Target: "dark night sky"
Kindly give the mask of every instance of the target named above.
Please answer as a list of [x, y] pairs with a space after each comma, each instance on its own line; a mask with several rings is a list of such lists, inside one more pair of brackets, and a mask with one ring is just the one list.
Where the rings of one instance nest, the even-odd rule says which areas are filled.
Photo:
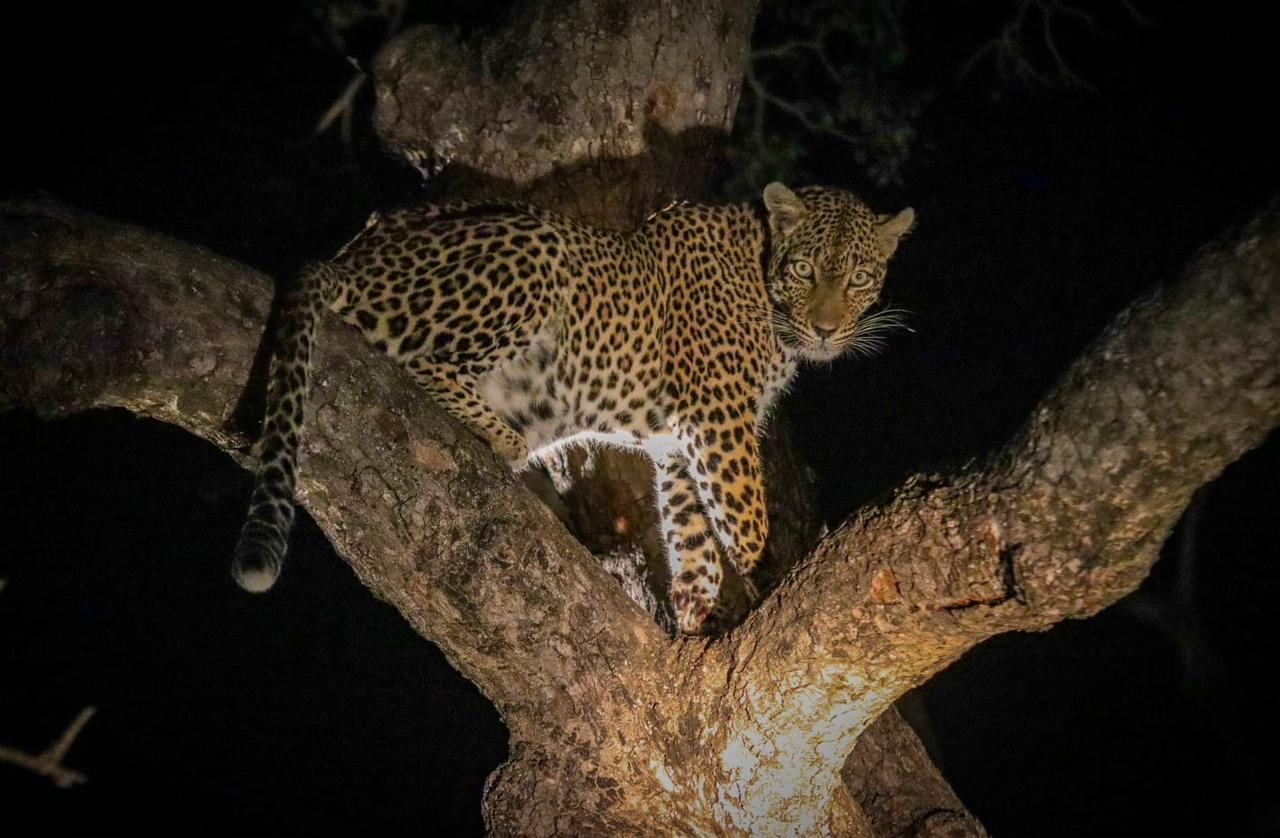
[[[288, 571], [270, 598], [240, 597], [225, 575], [248, 480], [224, 455], [174, 429], [108, 412], [45, 425], [26, 415], [0, 415], [0, 508], [12, 549], [1, 555], [0, 743], [41, 750], [87, 702], [101, 708], [67, 760], [93, 782], [70, 793], [0, 765], [7, 820], [28, 813], [55, 833], [181, 826], [184, 831], [284, 833], [367, 826], [391, 832], [478, 833], [480, 786], [505, 753], [505, 732], [492, 708], [388, 607], [373, 600], [310, 525], [300, 527]], [[786, 405], [833, 522], [919, 468], [940, 468], [985, 453], [1005, 439], [1057, 375], [1124, 303], [1151, 286], [1172, 280], [1199, 245], [1246, 217], [1280, 187], [1274, 112], [1274, 31], [1251, 3], [1175, 4], [1145, 28], [1112, 21], [1102, 37], [1067, 45], [1099, 92], [1006, 90], [995, 100], [984, 72], [957, 84], [954, 71], [987, 23], [965, 17], [988, 3], [917, 3], [908, 19], [913, 72], [935, 91], [920, 123], [921, 141], [897, 188], [869, 189], [833, 148], [819, 147], [831, 184], [855, 188], [884, 210], [914, 204], [921, 225], [896, 258], [888, 296], [916, 314], [882, 357], [809, 372]], [[1193, 527], [1183, 523], [1141, 594], [1092, 620], [990, 641], [919, 691], [928, 740], [961, 796], [996, 835], [1266, 835], [1280, 832], [1273, 756], [1280, 744], [1263, 678], [1277, 634], [1268, 607], [1280, 597], [1280, 537], [1271, 519], [1280, 503], [1280, 442], [1273, 438], [1200, 495]], [[350, 76], [345, 62], [310, 45], [293, 4], [216, 3], [170, 12], [47, 9], [48, 18], [9, 28], [28, 43], [6, 53], [8, 154], [0, 175], [0, 195], [43, 189], [76, 206], [175, 235], [277, 273], [334, 248], [377, 207], [413, 199], [416, 176], [365, 142], [351, 152], [309, 128]], [[439, 4], [437, 14], [474, 26], [498, 3]]]

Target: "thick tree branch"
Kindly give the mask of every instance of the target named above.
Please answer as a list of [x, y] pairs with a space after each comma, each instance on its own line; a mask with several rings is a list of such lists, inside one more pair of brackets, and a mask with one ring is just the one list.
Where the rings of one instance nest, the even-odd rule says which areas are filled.
[[[1003, 631], [1043, 629], [1061, 620], [1089, 616], [1137, 587], [1194, 491], [1263, 439], [1280, 421], [1280, 213], [1273, 207], [1254, 220], [1240, 236], [1206, 251], [1181, 280], [1128, 307], [1042, 401], [1021, 433], [988, 463], [949, 477], [917, 477], [882, 506], [863, 510], [825, 540], [724, 646], [734, 681], [727, 689], [745, 710], [729, 727], [728, 743], [756, 757], [755, 742], [820, 742], [843, 754], [862, 728], [906, 690], [922, 682], [981, 640]], [[780, 767], [771, 782], [786, 782], [786, 772], [812, 770], [821, 756]], [[810, 712], [795, 711], [800, 697]]]
[[[748, 828], [754, 818], [826, 831], [841, 818], [869, 822], [845, 806], [812, 818], [840, 798], [836, 771], [861, 730], [897, 696], [988, 635], [1091, 614], [1138, 584], [1192, 491], [1257, 442], [1280, 418], [1280, 225], [1272, 212], [1252, 224], [1243, 237], [1204, 255], [1183, 280], [1126, 311], [1046, 398], [1022, 434], [987, 465], [949, 478], [913, 481], [882, 507], [864, 511], [826, 540], [737, 633], [723, 641], [669, 644], [547, 512], [516, 485], [487, 450], [417, 394], [392, 366], [340, 327], [327, 330], [321, 342], [313, 415], [304, 461], [303, 499], [367, 584], [394, 604], [495, 701], [512, 727], [514, 757], [494, 785], [590, 770], [640, 783], [626, 807], [607, 783], [598, 789], [599, 816], [574, 816], [575, 828], [617, 827], [639, 799], [684, 808], [682, 823], [707, 829]], [[179, 424], [231, 451], [240, 439], [224, 425], [246, 377], [267, 302], [266, 281], [204, 251], [54, 208], [7, 207], [3, 219], [0, 408], [23, 404], [50, 415], [110, 404]], [[498, 831], [555, 831], [555, 793], [538, 793], [529, 804], [490, 812]], [[850, 789], [879, 834], [896, 834], [907, 806], [888, 816], [864, 771], [849, 769]], [[786, 805], [788, 773], [804, 772], [808, 793]], [[578, 727], [547, 729], [547, 719], [573, 719]]]
[[841, 771], [841, 776], [880, 838], [986, 838], [986, 831], [967, 810], [929, 759], [919, 738], [894, 708], [889, 708], [860, 737]]
[[[551, 777], [580, 775], [589, 764], [605, 775], [630, 777], [632, 796], [649, 797], [650, 813], [677, 809], [649, 757], [667, 746], [652, 737], [702, 699], [688, 694], [665, 704], [675, 673], [654, 661], [672, 647], [550, 516], [516, 485], [486, 448], [444, 416], [349, 330], [332, 323], [320, 340], [316, 391], [304, 454], [302, 500], [370, 588], [396, 606], [498, 704], [512, 729], [513, 758], [491, 784], [491, 791]], [[49, 416], [113, 405], [181, 426], [240, 457], [245, 441], [226, 425], [248, 374], [268, 302], [267, 279], [207, 251], [52, 205], [8, 205], [0, 208], [0, 410], [22, 405]], [[544, 783], [528, 807], [490, 811], [494, 831], [529, 834], [556, 829], [555, 790]], [[616, 825], [617, 794], [601, 784], [595, 822], [588, 811], [573, 820], [582, 829]], [[672, 767], [705, 763], [704, 753], [671, 751]], [[642, 761], [636, 767], [600, 765], [600, 759], [626, 760], [629, 751]], [[914, 775], [931, 772], [923, 751], [903, 757], [918, 762]], [[867, 826], [858, 811], [840, 809], [839, 817]], [[860, 789], [877, 788], [875, 776], [861, 778]], [[706, 829], [718, 828], [708, 811], [700, 819]], [[878, 725], [866, 737], [873, 751], [880, 732]], [[698, 741], [683, 734], [671, 745]], [[632, 745], [617, 749], [622, 733]]]
[[[331, 321], [320, 337], [310, 422], [304, 446], [300, 498], [368, 586], [397, 606], [415, 628], [438, 643], [455, 665], [493, 700], [516, 733], [557, 708], [593, 701], [592, 690], [623, 690], [632, 660], [666, 640], [611, 582], [597, 564], [513, 478], [485, 446], [438, 410], [389, 360], [372, 351], [351, 331]], [[54, 207], [3, 209], [0, 409], [23, 405], [48, 416], [113, 405], [179, 425], [231, 452], [244, 446], [226, 425], [246, 380], [268, 306], [270, 281], [198, 248]]]
[[[668, 642], [543, 508], [517, 486], [489, 451], [407, 386], [398, 371], [343, 328], [328, 328], [321, 340], [302, 487], [304, 501], [368, 586], [394, 604], [499, 706], [513, 731], [513, 759], [494, 780], [489, 824], [498, 832], [613, 829], [645, 823], [657, 804], [691, 829], [749, 831], [754, 823], [829, 832], [838, 823], [896, 835], [908, 806], [887, 814], [876, 806], [894, 786], [853, 769], [848, 798], [837, 773], [859, 732], [897, 696], [988, 635], [1090, 614], [1136, 586], [1193, 490], [1254, 444], [1280, 419], [1280, 226], [1273, 211], [1254, 222], [1239, 240], [1206, 253], [1183, 281], [1131, 307], [1068, 372], [1019, 437], [987, 465], [949, 478], [916, 479], [881, 507], [864, 511], [826, 540], [741, 629], [721, 642]], [[225, 423], [248, 372], [267, 302], [266, 281], [204, 251], [56, 208], [8, 206], [3, 214], [0, 408], [23, 405], [54, 415], [110, 404], [178, 424], [230, 450], [241, 440]], [[529, 794], [534, 778], [579, 777], [584, 771], [603, 780], [586, 791], [542, 784]], [[849, 765], [885, 765], [862, 757]]]
[[[651, 210], [662, 194], [683, 196], [714, 172], [713, 161], [732, 125], [758, 0], [569, 0], [557, 3], [519, 2], [496, 28], [464, 42], [457, 31], [431, 26], [414, 27], [393, 39], [379, 55], [374, 68], [377, 103], [375, 124], [384, 142], [431, 169], [450, 164], [522, 187], [540, 179], [555, 186], [554, 193], [537, 192], [538, 202], [598, 217], [608, 207]], [[601, 167], [588, 189], [565, 169], [605, 161], [643, 161], [657, 135], [697, 137], [683, 152], [702, 156], [695, 166]]]

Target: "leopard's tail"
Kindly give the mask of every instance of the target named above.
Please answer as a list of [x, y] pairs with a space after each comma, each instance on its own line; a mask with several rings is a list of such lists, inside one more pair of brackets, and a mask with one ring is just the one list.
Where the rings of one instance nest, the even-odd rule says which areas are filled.
[[262, 431], [255, 450], [258, 466], [247, 518], [234, 551], [232, 575], [241, 588], [254, 593], [268, 591], [279, 577], [294, 516], [294, 496], [298, 466], [298, 453], [309, 382], [309, 369], [319, 316], [338, 294], [338, 268], [329, 263], [319, 263], [303, 269], [294, 288], [285, 297], [280, 311]]

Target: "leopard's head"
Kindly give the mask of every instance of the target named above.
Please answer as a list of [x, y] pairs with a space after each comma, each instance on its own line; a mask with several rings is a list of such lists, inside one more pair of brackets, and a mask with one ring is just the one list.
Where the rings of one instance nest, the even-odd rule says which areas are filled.
[[876, 301], [884, 284], [887, 263], [894, 253], [902, 236], [912, 228], [915, 216], [911, 207], [891, 215], [877, 215], [852, 194], [836, 189], [809, 187], [794, 192], [776, 181], [765, 188], [763, 194], [771, 236], [767, 270], [767, 284], [771, 307], [770, 320], [779, 339], [806, 360], [827, 361], [846, 351], [868, 351], [877, 348], [885, 330], [901, 324], [892, 310], [863, 317]]

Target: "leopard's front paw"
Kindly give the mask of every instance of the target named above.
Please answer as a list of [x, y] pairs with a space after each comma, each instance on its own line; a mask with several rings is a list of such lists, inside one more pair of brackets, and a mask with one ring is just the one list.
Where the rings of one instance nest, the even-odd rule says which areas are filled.
[[710, 584], [705, 577], [686, 570], [672, 582], [671, 597], [678, 629], [683, 634], [694, 635], [704, 633], [709, 627], [709, 618], [714, 614], [717, 603], [718, 586]]
[[512, 436], [505, 436], [491, 442], [496, 453], [506, 461], [513, 472], [519, 473], [529, 468], [529, 451], [528, 446], [524, 439], [513, 434]]

